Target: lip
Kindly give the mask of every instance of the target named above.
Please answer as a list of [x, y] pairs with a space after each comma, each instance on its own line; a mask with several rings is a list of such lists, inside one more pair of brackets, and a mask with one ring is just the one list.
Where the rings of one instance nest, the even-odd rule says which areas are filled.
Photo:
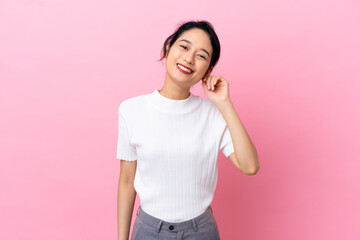
[[[178, 69], [182, 72], [186, 74], [191, 74], [195, 71], [190, 68], [182, 64], [178, 63], [176, 65]], [[180, 65], [191, 70], [191, 73], [185, 71], [178, 67], [178, 65]]]

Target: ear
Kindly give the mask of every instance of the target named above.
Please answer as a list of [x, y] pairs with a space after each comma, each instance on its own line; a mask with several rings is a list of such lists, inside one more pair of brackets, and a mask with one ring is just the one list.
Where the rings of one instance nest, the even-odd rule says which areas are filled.
[[167, 60], [167, 58], [169, 51], [169, 47], [170, 43], [167, 43], [166, 48], [166, 53], [165, 57]]
[[213, 66], [211, 66], [210, 69], [208, 69], [203, 78], [204, 79], [205, 79], [209, 76], [213, 69]]

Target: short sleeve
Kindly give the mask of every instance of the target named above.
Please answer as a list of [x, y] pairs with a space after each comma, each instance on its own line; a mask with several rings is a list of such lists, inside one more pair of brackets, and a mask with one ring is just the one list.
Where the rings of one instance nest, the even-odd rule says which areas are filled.
[[137, 158], [136, 149], [130, 144], [130, 140], [128, 126], [121, 111], [121, 106], [119, 107], [118, 116], [118, 131], [117, 152], [117, 159], [120, 159], [128, 161], [133, 161], [137, 160]]
[[234, 149], [232, 140], [230, 132], [226, 123], [226, 122], [221, 114], [221, 112], [218, 120], [219, 120], [220, 127], [222, 130], [222, 132], [220, 142], [220, 149], [226, 157], [229, 157], [230, 154], [234, 152]]

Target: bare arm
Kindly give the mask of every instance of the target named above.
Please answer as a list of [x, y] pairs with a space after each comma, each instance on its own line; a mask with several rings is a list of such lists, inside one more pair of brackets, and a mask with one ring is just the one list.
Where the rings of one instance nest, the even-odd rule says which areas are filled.
[[129, 240], [131, 222], [134, 205], [135, 200], [136, 196], [136, 192], [133, 185], [137, 165], [137, 161], [129, 161], [121, 160], [120, 169], [120, 174], [118, 186], [117, 212], [118, 224], [118, 240]]
[[222, 114], [224, 119], [226, 122], [231, 135], [234, 147], [235, 152], [229, 155], [229, 157], [239, 169], [244, 173], [248, 175], [256, 174], [260, 167], [258, 159], [258, 155], [256, 149], [251, 140], [238, 116], [230, 98], [218, 102], [217, 105], [218, 108]]
[[230, 133], [234, 148], [234, 152], [228, 156], [232, 161], [236, 167], [244, 173], [248, 175], [256, 174], [260, 167], [257, 151], [241, 121], [238, 116], [230, 98], [229, 89], [229, 84], [226, 79], [219, 75], [217, 76], [209, 75], [202, 81], [202, 85], [205, 92], [209, 100], [213, 102], [221, 113], [228, 127]]

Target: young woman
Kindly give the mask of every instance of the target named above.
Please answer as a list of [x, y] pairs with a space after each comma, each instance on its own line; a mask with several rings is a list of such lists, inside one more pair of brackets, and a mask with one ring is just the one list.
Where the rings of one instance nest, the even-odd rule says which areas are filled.
[[[259, 168], [256, 150], [236, 113], [229, 96], [229, 84], [223, 77], [209, 75], [220, 57], [220, 43], [212, 25], [206, 21], [190, 21], [181, 25], [164, 42], [162, 59], [166, 58], [166, 77], [163, 87], [152, 92], [125, 100], [119, 106], [119, 123], [117, 153], [117, 159], [121, 159], [118, 198], [118, 227], [119, 239], [128, 239], [136, 192], [140, 199], [140, 206], [137, 210], [137, 215], [130, 239], [202, 239], [211, 240], [220, 238], [217, 224], [210, 205], [215, 191], [217, 180], [217, 159], [219, 150], [233, 162], [237, 169], [246, 174], [255, 174]], [[191, 93], [190, 88], [202, 80], [202, 87], [209, 101]]]

